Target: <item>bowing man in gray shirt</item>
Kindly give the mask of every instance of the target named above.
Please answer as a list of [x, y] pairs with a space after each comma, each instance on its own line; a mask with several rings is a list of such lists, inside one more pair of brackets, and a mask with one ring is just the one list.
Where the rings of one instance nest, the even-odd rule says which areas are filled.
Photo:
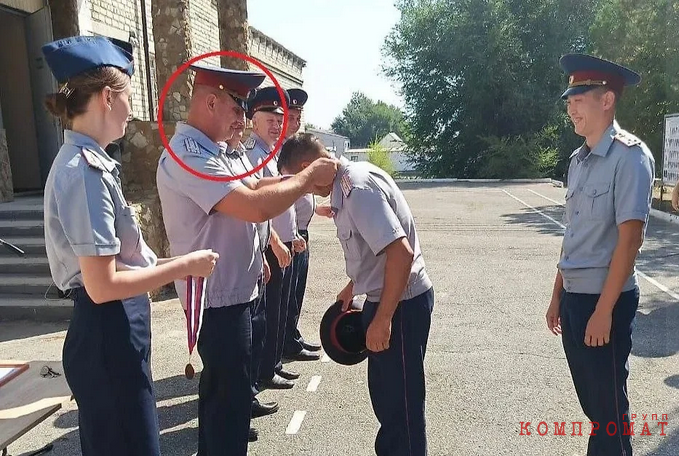
[[[375, 443], [376, 455], [381, 456], [400, 454], [425, 455], [427, 446], [425, 424], [425, 376], [423, 364], [434, 302], [434, 293], [432, 283], [427, 274], [412, 214], [404, 196], [391, 177], [379, 168], [367, 162], [351, 162], [343, 159], [333, 184], [315, 193], [321, 196], [331, 195], [331, 204], [338, 237], [344, 253], [347, 274], [351, 280], [338, 296], [347, 309], [355, 295], [368, 295], [363, 310], [363, 320], [366, 333], [366, 345], [369, 351], [368, 366], [368, 384], [374, 411], [381, 425]], [[302, 172], [318, 160], [330, 156], [321, 142], [312, 135], [302, 134], [291, 138], [283, 145], [279, 161], [282, 169], [290, 173]]]
[[[170, 144], [181, 164], [165, 149], [160, 156], [157, 173], [158, 190], [162, 205], [164, 223], [173, 255], [180, 255], [201, 245], [220, 254], [222, 258], [207, 283], [203, 321], [198, 343], [198, 350], [204, 366], [200, 379], [198, 407], [199, 427], [198, 453], [207, 456], [221, 455], [245, 456], [251, 434], [249, 426], [252, 406], [251, 375], [251, 309], [260, 295], [259, 289], [262, 275], [262, 259], [256, 224], [277, 216], [317, 185], [328, 185], [336, 174], [337, 162], [330, 160], [320, 163], [302, 176], [257, 180], [249, 178], [222, 180], [243, 175], [235, 171], [223, 145], [245, 121], [246, 99], [249, 91], [263, 82], [264, 74], [193, 65], [196, 74], [187, 122], [178, 123]], [[183, 283], [177, 282], [178, 296], [183, 297]], [[207, 177], [196, 176], [196, 171]]]

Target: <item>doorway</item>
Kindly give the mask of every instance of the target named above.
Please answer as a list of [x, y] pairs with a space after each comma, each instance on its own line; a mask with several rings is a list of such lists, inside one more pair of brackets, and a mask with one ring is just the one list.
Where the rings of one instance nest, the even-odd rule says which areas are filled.
[[0, 7], [0, 40], [3, 44], [0, 50], [0, 93], [0, 110], [2, 114], [2, 122], [0, 126], [5, 132], [12, 176], [14, 193], [42, 190], [52, 162], [61, 144], [61, 128], [58, 121], [52, 118], [43, 105], [44, 96], [57, 90], [55, 82], [41, 52], [41, 46], [51, 40], [52, 32], [50, 12], [47, 6], [31, 15]]

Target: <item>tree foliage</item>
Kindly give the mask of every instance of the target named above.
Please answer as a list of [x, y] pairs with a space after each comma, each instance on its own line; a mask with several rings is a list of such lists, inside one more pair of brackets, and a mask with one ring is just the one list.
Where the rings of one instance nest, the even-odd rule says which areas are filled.
[[641, 73], [642, 81], [639, 86], [628, 90], [624, 94], [618, 108], [618, 119], [622, 127], [634, 133], [645, 141], [655, 156], [657, 169], [661, 170], [664, 115], [679, 112], [679, 26], [679, 3], [675, 0], [609, 0], [603, 3], [591, 31], [591, 51], [595, 54], [633, 68]]
[[380, 101], [374, 102], [364, 94], [356, 91], [340, 116], [336, 117], [331, 126], [334, 132], [349, 137], [352, 147], [362, 148], [366, 147], [373, 141], [378, 140], [390, 132], [394, 132], [400, 136], [404, 133], [404, 117], [402, 112], [396, 107]]
[[380, 146], [376, 141], [370, 144], [368, 154], [368, 161], [376, 166], [380, 168], [392, 176], [394, 175], [395, 171], [390, 155], [389, 151], [385, 148]]
[[559, 57], [568, 52], [589, 52], [627, 64], [643, 74], [645, 83], [628, 91], [621, 104], [618, 118], [622, 125], [645, 139], [653, 149], [659, 150], [664, 114], [677, 111], [676, 101], [679, 71], [679, 16], [677, 0], [596, 0], [589, 2], [570, 0], [401, 0], [397, 4], [402, 16], [384, 45], [385, 73], [400, 83], [407, 108], [405, 115], [409, 132], [404, 138], [422, 175], [434, 177], [480, 177], [499, 176], [503, 163], [508, 167], [502, 177], [508, 178], [523, 175], [564, 176], [571, 151], [584, 140], [574, 134], [560, 97], [568, 82], [558, 65]]

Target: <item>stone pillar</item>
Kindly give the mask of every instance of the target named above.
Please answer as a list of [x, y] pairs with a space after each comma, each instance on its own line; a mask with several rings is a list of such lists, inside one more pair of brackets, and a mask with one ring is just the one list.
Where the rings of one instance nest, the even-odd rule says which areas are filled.
[[[247, 0], [218, 0], [218, 20], [220, 36], [220, 43], [221, 49], [241, 53], [249, 56], [249, 30], [247, 18]], [[222, 67], [240, 70], [249, 70], [248, 62], [242, 59], [222, 56], [221, 61]]]
[[78, 0], [50, 0], [50, 8], [52, 20], [53, 32], [53, 40], [79, 35], [80, 33], [78, 21]]
[[[155, 46], [156, 76], [159, 98], [164, 86], [174, 72], [183, 64], [191, 58], [192, 42], [188, 0], [152, 0], [152, 7], [154, 44]], [[163, 108], [163, 121], [175, 121], [186, 120], [193, 81], [192, 71], [187, 70], [177, 77], [167, 95]]]

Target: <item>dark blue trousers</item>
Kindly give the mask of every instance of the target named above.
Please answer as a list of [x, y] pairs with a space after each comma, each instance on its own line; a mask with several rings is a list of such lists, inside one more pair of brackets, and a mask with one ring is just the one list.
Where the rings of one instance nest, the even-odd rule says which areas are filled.
[[[432, 288], [426, 292], [411, 299], [400, 302], [393, 316], [389, 349], [368, 355], [368, 385], [373, 409], [380, 425], [375, 442], [376, 456], [425, 456], [427, 452], [427, 445], [425, 415], [425, 383], [424, 362], [434, 302], [434, 290]], [[363, 322], [366, 332], [379, 304], [366, 301], [363, 308]]]
[[218, 308], [207, 308], [204, 312], [202, 326], [197, 346], [204, 367], [200, 377], [198, 407], [199, 433], [198, 456], [246, 456], [252, 408], [251, 373], [252, 342], [251, 335], [251, 317], [250, 310], [254, 302]]
[[[584, 344], [585, 333], [588, 322], [595, 309], [599, 295], [570, 293], [564, 292], [561, 297], [560, 312], [563, 345], [577, 395], [583, 411], [592, 423], [598, 423], [599, 427], [589, 439], [587, 456], [632, 456], [631, 437], [625, 434], [624, 423], [630, 424], [629, 413], [629, 403], [626, 383], [629, 373], [628, 357], [631, 351], [632, 341], [631, 337], [639, 300], [639, 288], [621, 294], [614, 308], [612, 319], [610, 342], [602, 347], [589, 347]], [[592, 426], [587, 423], [583, 423], [583, 433]]]
[[303, 252], [296, 254], [293, 260], [293, 271], [288, 308], [288, 314], [286, 323], [285, 338], [283, 349], [283, 356], [292, 356], [302, 351], [304, 348], [303, 344], [304, 340], [298, 328], [298, 324], [305, 293], [308, 274], [309, 258], [309, 242], [308, 231], [304, 230], [299, 230], [300, 234], [305, 240], [307, 244], [307, 249]]
[[266, 296], [266, 287], [262, 279], [260, 282], [260, 295], [253, 303], [251, 309], [252, 339], [252, 355], [251, 378], [251, 382], [253, 399], [259, 392], [257, 386], [257, 382], [260, 378], [260, 369], [263, 353], [266, 335], [266, 314], [265, 310]]
[[70, 296], [74, 301], [74, 309], [63, 347], [63, 363], [65, 377], [78, 406], [79, 430], [82, 454], [86, 456], [128, 455], [135, 456], [160, 456], [159, 429], [150, 365], [151, 339], [151, 314], [149, 296], [145, 294], [133, 298], [101, 304], [94, 303], [82, 287], [70, 291]]
[[[273, 378], [276, 370], [282, 366], [281, 360], [287, 316], [289, 292], [293, 269], [293, 264], [285, 268], [280, 267], [278, 261], [270, 246], [265, 253], [270, 266], [271, 277], [266, 287], [265, 317], [266, 321], [266, 334], [260, 367], [260, 380], [269, 380]], [[292, 252], [292, 243], [285, 244]]]

